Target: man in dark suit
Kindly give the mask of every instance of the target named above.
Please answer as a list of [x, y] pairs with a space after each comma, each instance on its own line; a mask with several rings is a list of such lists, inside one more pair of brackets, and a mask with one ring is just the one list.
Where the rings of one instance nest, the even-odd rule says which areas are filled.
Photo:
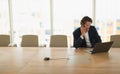
[[90, 25], [92, 24], [92, 19], [90, 17], [86, 16], [84, 17], [83, 17], [80, 23], [81, 25], [82, 26], [78, 28], [73, 32], [73, 36], [74, 42], [73, 41], [74, 44], [73, 45], [76, 49], [82, 47], [94, 47], [95, 44], [101, 42], [101, 40], [100, 36], [99, 36], [97, 31], [95, 27]]

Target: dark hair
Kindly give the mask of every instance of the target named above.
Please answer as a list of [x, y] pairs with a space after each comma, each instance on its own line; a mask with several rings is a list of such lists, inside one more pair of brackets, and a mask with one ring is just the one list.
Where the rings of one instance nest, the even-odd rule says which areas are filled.
[[81, 21], [80, 23], [82, 27], [82, 25], [84, 25], [87, 21], [92, 23], [92, 19], [90, 17], [86, 16], [84, 16]]

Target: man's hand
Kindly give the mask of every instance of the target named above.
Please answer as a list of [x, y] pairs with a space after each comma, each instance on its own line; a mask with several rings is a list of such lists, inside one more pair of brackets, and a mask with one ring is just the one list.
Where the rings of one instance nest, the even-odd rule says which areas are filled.
[[81, 27], [80, 31], [81, 29], [81, 34], [84, 38], [84, 36], [86, 32], [86, 28], [85, 27]]

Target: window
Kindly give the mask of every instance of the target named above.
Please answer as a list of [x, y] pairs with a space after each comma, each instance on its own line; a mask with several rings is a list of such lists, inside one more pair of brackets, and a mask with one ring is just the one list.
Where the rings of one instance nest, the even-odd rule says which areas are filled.
[[13, 9], [13, 25], [15, 33], [14, 34], [15, 44], [16, 42], [18, 46], [19, 44], [20, 46], [21, 40], [22, 35], [29, 34], [34, 34], [39, 36], [39, 39], [40, 45], [46, 44], [47, 43], [47, 39], [49, 38], [47, 38], [50, 34], [50, 4], [49, 0], [12, 0], [13, 4], [12, 2], [13, 6], [12, 5]]
[[[50, 32], [51, 34], [50, 25], [50, 1], [52, 0], [12, 0], [13, 19], [14, 36], [14, 40], [19, 46], [21, 42], [21, 36], [25, 34], [35, 34], [39, 35], [40, 43], [40, 45], [47, 44], [49, 40]], [[74, 30], [81, 25], [79, 23], [82, 17], [87, 15], [88, 16], [92, 17], [92, 1], [90, 0], [53, 0], [53, 18], [53, 34], [63, 34], [68, 35], [69, 39], [70, 45], [72, 45], [72, 34], [73, 30]]]
[[103, 41], [109, 41], [110, 39], [110, 35], [115, 34], [120, 34], [120, 10], [117, 8], [120, 7], [120, 0], [96, 0], [96, 25], [99, 32], [101, 36]]
[[8, 4], [8, 0], [0, 0], [0, 34], [10, 34], [10, 30], [9, 17], [9, 13]]
[[53, 0], [53, 34], [63, 34], [68, 35], [69, 39], [70, 37], [69, 44], [70, 45], [72, 45], [72, 39], [71, 41], [72, 37], [72, 32], [77, 28], [80, 26], [80, 20], [81, 20], [83, 16], [88, 16], [92, 18], [92, 0]]

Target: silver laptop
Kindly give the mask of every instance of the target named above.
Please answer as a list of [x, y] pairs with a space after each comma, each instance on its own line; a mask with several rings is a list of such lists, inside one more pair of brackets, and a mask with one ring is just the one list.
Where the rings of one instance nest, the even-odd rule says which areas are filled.
[[98, 43], [97, 42], [92, 50], [88, 50], [88, 52], [90, 52], [92, 54], [103, 52], [108, 52], [111, 47], [113, 43], [113, 41], [110, 42]]

